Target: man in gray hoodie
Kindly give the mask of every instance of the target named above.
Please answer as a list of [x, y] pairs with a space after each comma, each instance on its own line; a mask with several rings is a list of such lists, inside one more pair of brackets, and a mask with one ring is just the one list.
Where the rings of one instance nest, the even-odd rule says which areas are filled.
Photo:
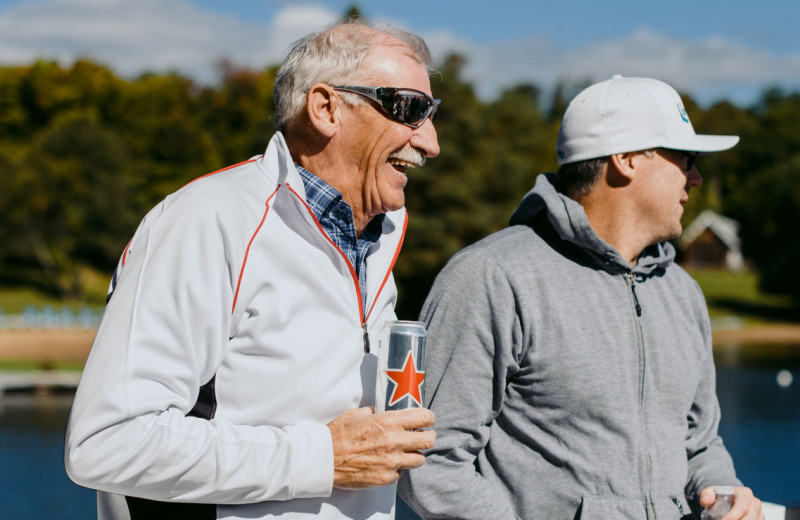
[[716, 396], [710, 325], [704, 299], [698, 284], [674, 262], [675, 251], [667, 240], [680, 235], [682, 210], [690, 189], [703, 181], [694, 164], [698, 153], [726, 150], [739, 142], [736, 136], [696, 135], [677, 92], [656, 79], [616, 77], [585, 89], [571, 102], [564, 116], [558, 142], [559, 173], [540, 175], [511, 218], [511, 226], [457, 253], [438, 277], [420, 315], [428, 327], [427, 404], [437, 415], [437, 441], [422, 467], [408, 472], [400, 482], [400, 495], [422, 518], [492, 519], [679, 520], [715, 503], [715, 486], [734, 486], [734, 505], [726, 520], [763, 518], [760, 501], [736, 477], [732, 461], [717, 432], [720, 412]]

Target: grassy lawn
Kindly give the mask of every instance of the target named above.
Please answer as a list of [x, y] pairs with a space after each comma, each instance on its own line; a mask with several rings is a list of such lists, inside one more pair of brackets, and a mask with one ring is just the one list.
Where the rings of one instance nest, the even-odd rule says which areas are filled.
[[83, 363], [60, 361], [43, 364], [41, 361], [32, 361], [0, 360], [0, 371], [34, 371], [47, 369], [48, 370], [71, 371], [79, 371], [83, 370]]
[[60, 309], [66, 307], [76, 311], [87, 306], [96, 311], [104, 307], [107, 288], [111, 277], [111, 273], [102, 273], [85, 269], [82, 275], [84, 286], [84, 298], [80, 301], [65, 302], [54, 294], [45, 292], [29, 287], [0, 287], [0, 310], [8, 314], [18, 314], [27, 306], [32, 305], [38, 307], [49, 306], [55, 309]]
[[748, 272], [735, 273], [717, 270], [690, 270], [689, 274], [700, 284], [706, 298], [712, 320], [740, 320], [743, 326], [765, 325], [789, 323], [800, 323], [800, 313], [788, 297], [764, 294], [758, 290], [758, 273]]
[[33, 305], [39, 307], [46, 306], [50, 306], [56, 309], [67, 307], [75, 311], [85, 306], [89, 306], [95, 310], [103, 306], [103, 302], [97, 300], [81, 302], [65, 302], [54, 296], [28, 288], [0, 288], [0, 310], [7, 314], [20, 313], [26, 306]]

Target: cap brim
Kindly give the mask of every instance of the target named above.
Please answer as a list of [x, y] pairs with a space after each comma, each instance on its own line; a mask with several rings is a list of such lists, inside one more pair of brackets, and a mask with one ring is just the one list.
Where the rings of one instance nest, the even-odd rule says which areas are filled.
[[715, 152], [727, 150], [735, 146], [740, 140], [739, 136], [727, 135], [696, 135], [671, 142], [667, 145], [663, 145], [664, 148], [669, 148], [679, 150], [702, 152]]

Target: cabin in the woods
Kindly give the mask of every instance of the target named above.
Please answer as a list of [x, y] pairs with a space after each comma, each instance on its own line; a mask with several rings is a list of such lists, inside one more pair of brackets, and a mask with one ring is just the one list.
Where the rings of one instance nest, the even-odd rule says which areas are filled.
[[738, 234], [739, 226], [737, 222], [731, 219], [720, 215], [711, 210], [704, 210], [686, 227], [678, 241], [682, 254], [681, 266], [693, 268], [708, 268], [727, 269], [733, 271], [742, 270], [745, 266], [741, 248], [741, 241]]

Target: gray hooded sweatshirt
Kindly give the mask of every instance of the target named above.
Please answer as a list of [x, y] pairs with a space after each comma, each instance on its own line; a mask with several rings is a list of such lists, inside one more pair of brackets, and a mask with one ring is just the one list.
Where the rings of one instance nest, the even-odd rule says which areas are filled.
[[437, 277], [420, 316], [428, 325], [427, 405], [436, 413], [437, 442], [422, 467], [405, 473], [398, 488], [401, 496], [422, 518], [492, 519], [675, 520], [687, 515], [700, 490], [710, 485], [742, 485], [736, 478], [732, 461], [717, 433], [720, 411], [716, 397], [710, 326], [703, 296], [697, 283], [674, 262], [674, 248], [668, 243], [655, 244], [644, 250], [633, 268], [592, 230], [581, 205], [557, 192], [555, 174], [542, 174], [512, 217], [510, 226], [459, 252]]

